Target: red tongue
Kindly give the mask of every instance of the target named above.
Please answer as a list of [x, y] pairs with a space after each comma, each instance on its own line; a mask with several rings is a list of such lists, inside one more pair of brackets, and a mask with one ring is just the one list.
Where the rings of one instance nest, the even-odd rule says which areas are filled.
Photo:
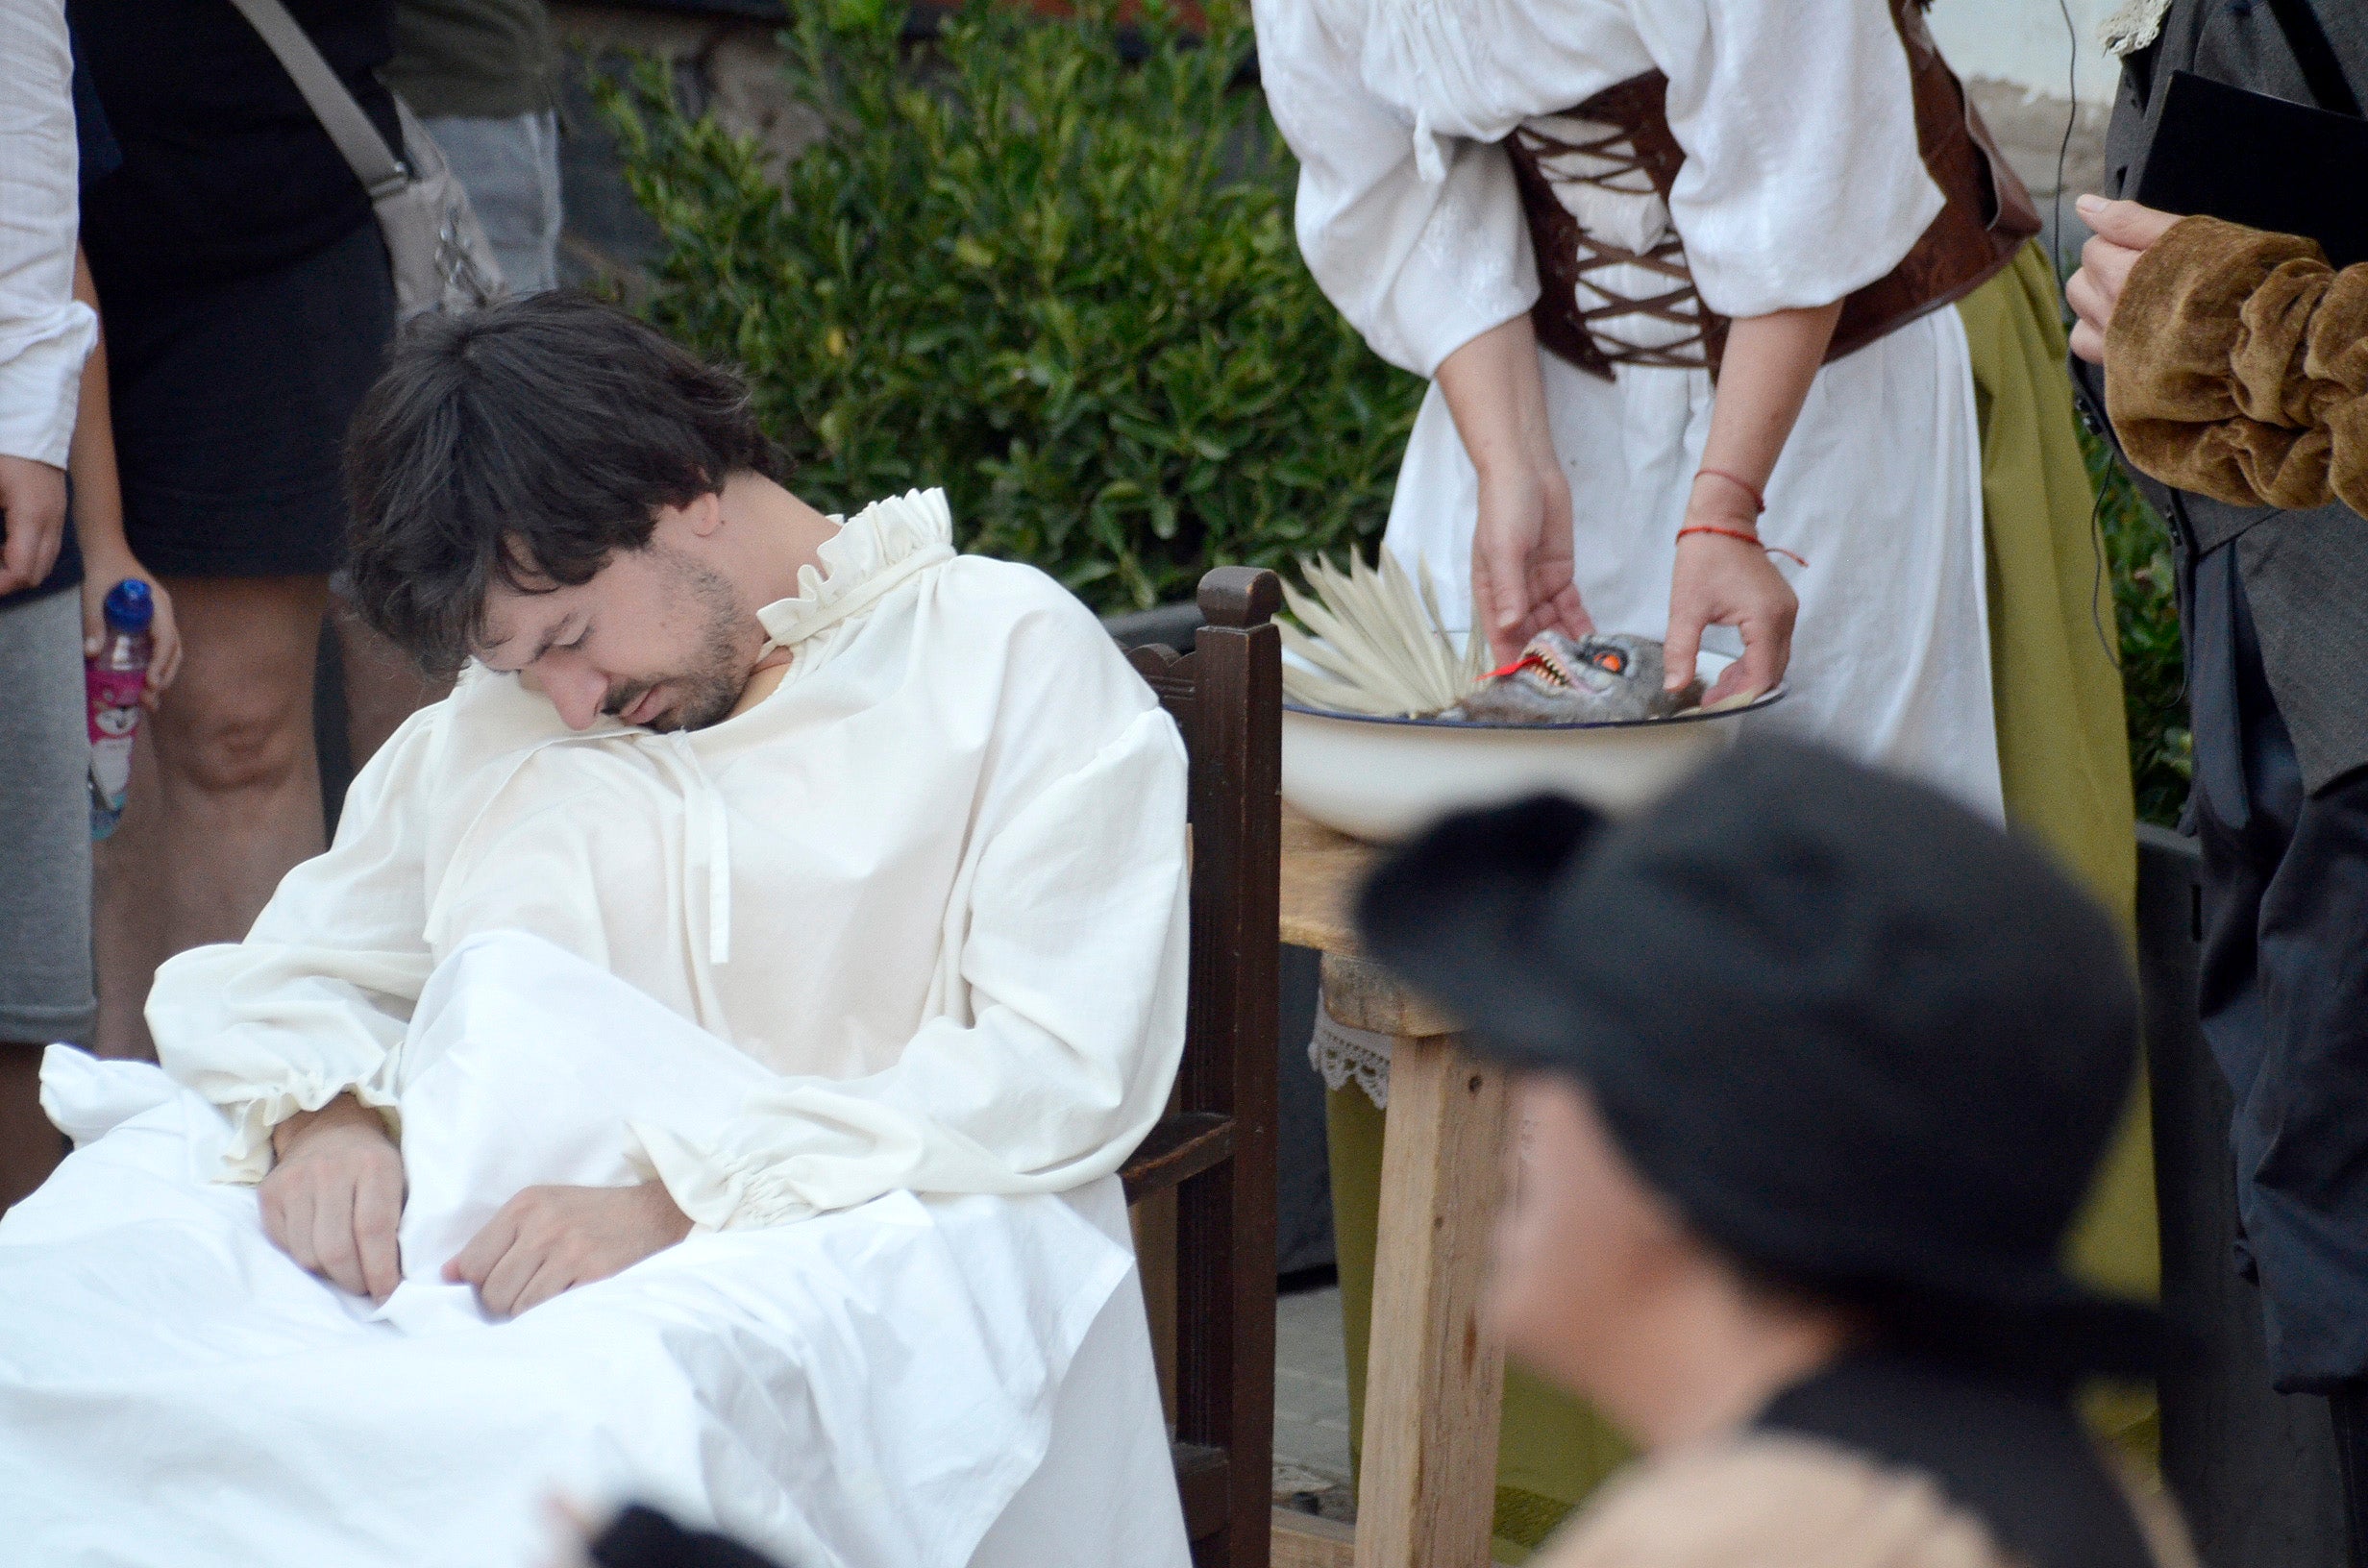
[[1545, 661], [1542, 656], [1535, 653], [1527, 653], [1491, 672], [1483, 678], [1493, 679], [1507, 676], [1526, 668], [1543, 668]]

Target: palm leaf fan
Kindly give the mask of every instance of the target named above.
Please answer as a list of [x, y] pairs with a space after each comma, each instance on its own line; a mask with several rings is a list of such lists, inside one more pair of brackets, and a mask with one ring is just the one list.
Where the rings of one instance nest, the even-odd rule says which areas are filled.
[[1351, 551], [1346, 572], [1320, 558], [1301, 558], [1305, 591], [1284, 584], [1285, 602], [1306, 630], [1278, 622], [1285, 648], [1305, 665], [1286, 660], [1282, 675], [1286, 697], [1300, 706], [1374, 717], [1419, 717], [1437, 713], [1459, 702], [1482, 678], [1484, 643], [1475, 635], [1460, 653], [1450, 636], [1440, 628], [1437, 597], [1426, 566], [1421, 567], [1420, 589], [1386, 549], [1379, 551], [1377, 571]]

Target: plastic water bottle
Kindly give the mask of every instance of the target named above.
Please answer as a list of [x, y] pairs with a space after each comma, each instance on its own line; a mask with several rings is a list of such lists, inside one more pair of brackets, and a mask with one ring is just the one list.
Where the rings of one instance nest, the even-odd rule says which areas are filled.
[[91, 830], [93, 840], [106, 839], [119, 822], [129, 785], [132, 752], [142, 711], [140, 705], [154, 647], [149, 629], [155, 610], [149, 584], [133, 578], [114, 585], [103, 602], [106, 637], [98, 655], [86, 661]]

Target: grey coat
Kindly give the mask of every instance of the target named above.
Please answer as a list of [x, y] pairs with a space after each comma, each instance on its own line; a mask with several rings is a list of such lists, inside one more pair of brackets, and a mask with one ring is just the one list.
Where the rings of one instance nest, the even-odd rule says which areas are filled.
[[[2368, 762], [2368, 521], [2339, 503], [2305, 512], [2240, 507], [2163, 486], [2138, 474], [2138, 485], [2166, 520], [2185, 559], [2226, 545], [2232, 547], [2257, 629], [2265, 671], [2310, 791]], [[2128, 58], [2106, 142], [2108, 196], [2134, 192], [2154, 132], [2153, 114], [2173, 71], [2181, 70], [2306, 104], [2313, 99], [2269, 5], [2223, 0], [2170, 0], [2157, 41]], [[2356, 0], [2309, 0], [2356, 95], [2368, 102], [2368, 7]], [[2102, 377], [2089, 366], [2075, 365], [2084, 392], [2096, 402]], [[2358, 201], [2360, 192], [2329, 189], [2329, 201]]]

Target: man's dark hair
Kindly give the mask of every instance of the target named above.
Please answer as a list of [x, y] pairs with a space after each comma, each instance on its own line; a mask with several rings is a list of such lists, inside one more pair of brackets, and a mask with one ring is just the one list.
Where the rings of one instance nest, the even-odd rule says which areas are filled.
[[580, 294], [555, 292], [462, 314], [422, 316], [407, 327], [351, 427], [345, 459], [351, 504], [351, 599], [361, 614], [432, 674], [456, 671], [481, 637], [487, 593], [497, 581], [525, 591], [587, 582], [617, 551], [646, 547], [658, 506], [680, 506], [720, 488], [734, 472], [776, 473], [775, 453], [750, 412], [748, 390], [734, 375], [704, 363], [634, 317]]

